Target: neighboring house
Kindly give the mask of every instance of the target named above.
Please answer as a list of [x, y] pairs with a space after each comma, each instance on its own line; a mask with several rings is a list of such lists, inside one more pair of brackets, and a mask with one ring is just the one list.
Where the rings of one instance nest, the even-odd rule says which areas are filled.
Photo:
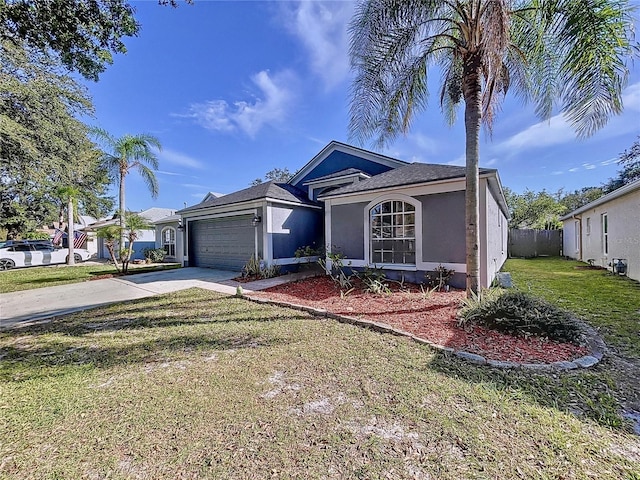
[[640, 180], [636, 180], [562, 217], [563, 225], [563, 252], [565, 256], [611, 269], [618, 259], [622, 259], [626, 265], [625, 272], [631, 278], [640, 281]]
[[[151, 226], [150, 228], [140, 231], [137, 239], [134, 243], [134, 252], [131, 259], [144, 259], [143, 249], [147, 248], [156, 248], [156, 229], [154, 225], [158, 220], [165, 218], [176, 213], [174, 209], [153, 207], [136, 213], [148, 221]], [[96, 232], [99, 228], [112, 225], [119, 225], [119, 220], [116, 214], [113, 218], [99, 221], [88, 226], [83, 230]], [[106, 259], [110, 258], [108, 250], [105, 245], [103, 239], [97, 237], [97, 257]]]
[[[305, 245], [345, 255], [344, 263], [355, 268], [383, 267], [388, 277], [405, 277], [408, 281], [423, 282], [426, 274], [441, 265], [456, 271], [451, 285], [464, 288], [466, 278], [465, 221], [465, 168], [457, 166], [409, 163], [334, 141], [328, 145], [292, 177], [287, 183], [267, 182], [217, 198], [211, 198], [177, 212], [181, 216], [185, 234], [184, 265], [239, 270], [253, 254], [269, 264], [296, 265], [295, 251]], [[508, 211], [497, 171], [492, 169], [480, 169], [480, 227], [481, 285], [488, 286], [506, 259]]]

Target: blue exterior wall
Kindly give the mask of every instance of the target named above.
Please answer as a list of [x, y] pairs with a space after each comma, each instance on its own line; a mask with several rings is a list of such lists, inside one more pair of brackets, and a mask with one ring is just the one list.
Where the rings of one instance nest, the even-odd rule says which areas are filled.
[[307, 181], [327, 175], [349, 168], [353, 168], [358, 169], [370, 175], [376, 175], [391, 170], [391, 167], [386, 166], [360, 157], [339, 151], [334, 151], [324, 160], [309, 173], [293, 185], [304, 189], [303, 183]]
[[[143, 250], [146, 248], [150, 248], [152, 249], [156, 248], [155, 241], [151, 242], [145, 241], [134, 241], [133, 246], [134, 252], [131, 259], [143, 260], [144, 258]], [[128, 241], [124, 244], [128, 247]]]
[[273, 206], [271, 210], [272, 214], [272, 239], [273, 259], [286, 258], [291, 258], [295, 256], [295, 252], [299, 247], [310, 246], [314, 248], [318, 248], [323, 246], [323, 228], [324, 212], [321, 210], [297, 207], [293, 207]]

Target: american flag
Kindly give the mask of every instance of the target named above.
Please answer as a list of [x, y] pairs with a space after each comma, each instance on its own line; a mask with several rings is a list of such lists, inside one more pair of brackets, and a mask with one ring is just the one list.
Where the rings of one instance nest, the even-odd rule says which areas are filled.
[[[83, 245], [87, 237], [87, 234], [76, 230], [74, 233], [74, 243], [73, 241], [74, 248], [81, 248]], [[59, 243], [61, 239], [67, 237], [67, 233], [59, 229], [56, 229], [55, 234], [53, 238], [53, 243], [55, 244]]]
[[66, 236], [65, 232], [61, 230], [56, 228], [55, 230], [55, 234], [53, 238], [53, 243], [56, 244], [60, 243], [61, 239]]
[[74, 248], [81, 248], [85, 241], [87, 237], [86, 233], [78, 231], [74, 231], [74, 240], [73, 245], [74, 243]]

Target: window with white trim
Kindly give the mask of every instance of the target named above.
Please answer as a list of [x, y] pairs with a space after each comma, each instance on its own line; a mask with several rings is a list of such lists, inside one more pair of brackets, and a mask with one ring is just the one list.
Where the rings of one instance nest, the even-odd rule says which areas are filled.
[[602, 238], [603, 254], [608, 256], [608, 215], [607, 213], [603, 213], [602, 215], [601, 213], [602, 233]]
[[175, 253], [176, 233], [174, 228], [169, 227], [162, 230], [162, 247], [164, 250], [166, 255], [170, 257], [175, 257]]
[[370, 248], [371, 262], [375, 264], [416, 264], [416, 215], [415, 208], [411, 203], [395, 200], [390, 200], [379, 203], [370, 210]]

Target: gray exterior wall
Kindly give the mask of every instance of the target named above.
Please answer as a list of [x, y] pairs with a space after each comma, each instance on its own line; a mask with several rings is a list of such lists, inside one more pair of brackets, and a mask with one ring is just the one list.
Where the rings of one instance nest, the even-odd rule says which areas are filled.
[[423, 224], [422, 228], [423, 262], [451, 263], [466, 263], [465, 232], [465, 202], [464, 191], [451, 192], [414, 197], [422, 203]]
[[364, 260], [364, 211], [368, 202], [332, 206], [331, 211], [331, 239], [332, 245], [329, 247], [351, 259], [359, 259]]
[[306, 246], [310, 246], [317, 249], [323, 245], [323, 227], [324, 213], [322, 210], [299, 207], [274, 206], [271, 207], [271, 230], [268, 234], [272, 235], [273, 259], [294, 258], [296, 249]]
[[[481, 195], [485, 196], [485, 201], [480, 203], [485, 206], [480, 215], [481, 231], [481, 275], [481, 286], [485, 288], [489, 287], [498, 272], [506, 260], [507, 256], [508, 236], [508, 222], [506, 217], [500, 208], [486, 180], [484, 178], [481, 182]], [[482, 240], [486, 237], [486, 241]]]

